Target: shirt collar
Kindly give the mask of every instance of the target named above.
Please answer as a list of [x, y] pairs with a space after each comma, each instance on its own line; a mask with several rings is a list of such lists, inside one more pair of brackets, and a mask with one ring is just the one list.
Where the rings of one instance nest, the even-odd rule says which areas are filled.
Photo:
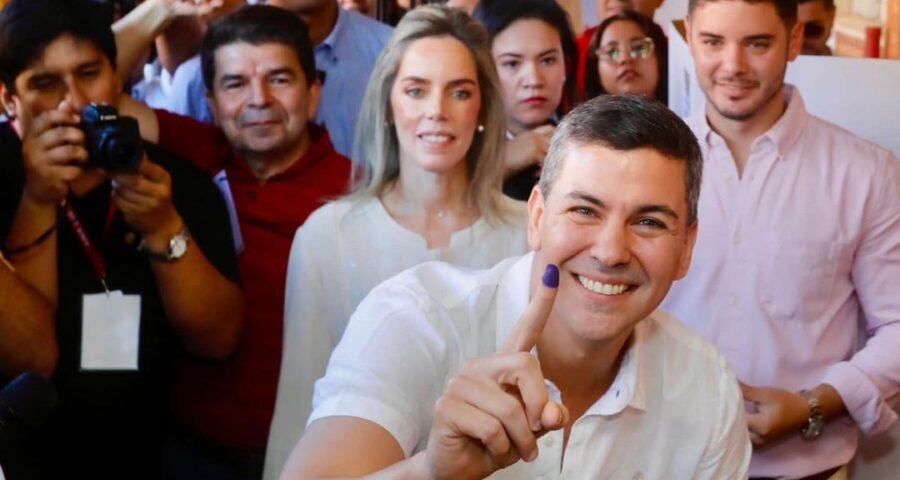
[[342, 8], [338, 7], [337, 12], [337, 16], [334, 27], [327, 37], [322, 41], [320, 45], [316, 46], [316, 49], [322, 48], [326, 48], [333, 51], [336, 43], [343, 30], [348, 18], [348, 14], [344, 12]]
[[[772, 127], [759, 137], [755, 142], [762, 140], [771, 142], [775, 145], [780, 158], [786, 158], [786, 154], [799, 138], [809, 116], [805, 108], [805, 104], [798, 89], [790, 84], [784, 84], [783, 94], [787, 104], [785, 111]], [[695, 131], [699, 142], [706, 147], [713, 147], [717, 144], [725, 145], [723, 140], [713, 131], [706, 116], [705, 108], [690, 117], [688, 122], [696, 127]]]
[[[647, 372], [640, 371], [646, 356], [644, 352], [646, 337], [645, 319], [638, 323], [632, 335], [615, 378], [609, 389], [588, 409], [585, 415], [615, 415], [629, 406], [642, 410], [646, 409], [646, 388], [644, 384], [648, 377]], [[503, 276], [500, 282], [497, 302], [497, 315], [495, 350], [499, 350], [526, 309], [530, 299], [530, 288], [531, 272], [534, 259], [534, 251], [518, 259]], [[551, 398], [559, 398], [559, 392], [553, 384], [548, 381], [548, 386], [551, 390]]]
[[808, 116], [803, 100], [797, 88], [789, 84], [785, 84], [784, 89], [784, 97], [787, 104], [785, 111], [772, 127], [759, 138], [766, 139], [774, 144], [781, 158], [786, 158], [786, 154], [796, 142], [799, 138], [805, 126]]
[[[307, 126], [309, 137], [309, 144], [306, 151], [299, 160], [295, 162], [283, 171], [267, 179], [267, 182], [277, 179], [282, 179], [304, 174], [307, 168], [322, 161], [330, 161], [330, 157], [337, 154], [333, 147], [326, 129], [310, 122]], [[239, 160], [235, 162], [238, 168], [233, 177], [253, 181], [257, 181], [256, 176], [245, 159], [239, 156]]]

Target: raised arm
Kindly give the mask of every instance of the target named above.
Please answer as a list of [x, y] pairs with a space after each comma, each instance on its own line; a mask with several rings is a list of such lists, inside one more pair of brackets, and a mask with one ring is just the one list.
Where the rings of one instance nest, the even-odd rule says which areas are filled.
[[[282, 476], [286, 479], [352, 478], [364, 476], [371, 479], [480, 479], [521, 460], [531, 461], [538, 456], [537, 439], [546, 432], [564, 427], [569, 420], [565, 407], [549, 400], [546, 385], [536, 358], [529, 353], [540, 337], [554, 302], [559, 271], [551, 267], [553, 273], [545, 276], [545, 284], [538, 289], [531, 303], [501, 350], [495, 355], [471, 360], [460, 374], [453, 378], [435, 404], [426, 450], [406, 457], [400, 442], [384, 427], [368, 420], [341, 415], [335, 408], [347, 408], [386, 418], [395, 417], [397, 412], [367, 412], [387, 404], [378, 398], [363, 398], [356, 394], [347, 394], [340, 403], [359, 403], [353, 406], [330, 405], [333, 414], [314, 421], [295, 449]], [[383, 342], [376, 348], [358, 337], [348, 342], [364, 344], [368, 354], [403, 344], [402, 334], [392, 341]], [[404, 419], [394, 426], [409, 447], [421, 441], [399, 424], [408, 421]], [[394, 390], [409, 388], [409, 377], [392, 384]], [[383, 336], [390, 332], [376, 328], [373, 332]]]
[[[244, 302], [239, 287], [213, 266], [195, 242], [189, 239], [187, 250], [183, 257], [172, 262], [150, 259], [167, 317], [188, 350], [196, 355], [209, 358], [223, 358], [231, 354], [238, 345], [244, 318]], [[170, 239], [185, 231], [187, 224], [175, 208], [172, 198], [172, 179], [166, 170], [145, 158], [135, 174], [118, 174], [113, 176], [115, 186], [113, 200], [126, 219], [141, 235], [148, 251], [161, 254], [168, 251]]]
[[[156, 39], [179, 17], [184, 17], [188, 27], [193, 28], [190, 24], [197, 21], [197, 17], [206, 15], [223, 5], [223, 0], [146, 0], [113, 25], [117, 50], [117, 71], [123, 83]], [[174, 50], [161, 52], [162, 56], [167, 56], [166, 67], [178, 65], [177, 59], [185, 60], [194, 54], [185, 56], [186, 50], [195, 49], [200, 45], [195, 40], [194, 45], [181, 45]], [[180, 35], [180, 32], [171, 31], [171, 35]], [[163, 46], [172, 44], [164, 41]]]

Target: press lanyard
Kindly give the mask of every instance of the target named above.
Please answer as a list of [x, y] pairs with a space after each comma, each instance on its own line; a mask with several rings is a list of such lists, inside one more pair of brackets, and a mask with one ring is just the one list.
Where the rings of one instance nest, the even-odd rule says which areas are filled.
[[[97, 278], [108, 295], [110, 292], [107, 282], [107, 274], [106, 265], [101, 253], [96, 249], [88, 236], [80, 219], [69, 201], [65, 200], [62, 205], [66, 217], [76, 234], [95, 271]], [[111, 203], [107, 214], [103, 237], [105, 240], [109, 233], [116, 211], [115, 205]]]

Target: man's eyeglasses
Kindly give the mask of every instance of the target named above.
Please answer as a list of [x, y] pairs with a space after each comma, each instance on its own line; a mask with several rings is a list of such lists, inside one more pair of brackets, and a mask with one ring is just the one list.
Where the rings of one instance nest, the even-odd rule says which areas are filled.
[[[627, 52], [631, 59], [648, 59], [654, 50], [654, 43], [651, 37], [644, 37], [646, 38], [629, 41], [627, 45]], [[597, 54], [600, 59], [606, 62], [616, 63], [623, 60], [626, 50], [626, 46], [615, 43], [611, 43], [597, 50]]]

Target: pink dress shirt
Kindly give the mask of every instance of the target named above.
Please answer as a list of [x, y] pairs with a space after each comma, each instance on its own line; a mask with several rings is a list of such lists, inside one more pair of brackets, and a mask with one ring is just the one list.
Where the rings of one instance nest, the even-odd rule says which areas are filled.
[[788, 85], [784, 93], [789, 102], [785, 113], [772, 128], [753, 142], [750, 157], [741, 176], [725, 141], [710, 128], [703, 113], [688, 120], [700, 143], [705, 161], [699, 208], [699, 232], [689, 275], [674, 285], [662, 307], [716, 345], [729, 360], [741, 382], [796, 391], [830, 383], [840, 394], [851, 416], [830, 422], [819, 439], [804, 442], [798, 434], [777, 445], [753, 453], [750, 476], [801, 477], [847, 463], [855, 453], [859, 432], [876, 433], [889, 428], [898, 418], [888, 403], [900, 397], [900, 162], [894, 154], [807, 113], [800, 93]]

